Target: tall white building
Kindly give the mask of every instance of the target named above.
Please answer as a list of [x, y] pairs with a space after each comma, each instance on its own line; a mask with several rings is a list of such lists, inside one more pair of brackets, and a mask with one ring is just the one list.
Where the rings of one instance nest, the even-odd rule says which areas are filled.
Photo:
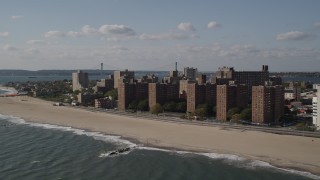
[[317, 84], [315, 87], [316, 91], [317, 89], [316, 97], [313, 97], [313, 124], [316, 126], [317, 130], [320, 130], [320, 101], [319, 103], [320, 99], [320, 84]]
[[78, 70], [77, 72], [72, 73], [72, 77], [73, 91], [79, 90], [81, 89], [88, 88], [89, 82], [88, 73]]

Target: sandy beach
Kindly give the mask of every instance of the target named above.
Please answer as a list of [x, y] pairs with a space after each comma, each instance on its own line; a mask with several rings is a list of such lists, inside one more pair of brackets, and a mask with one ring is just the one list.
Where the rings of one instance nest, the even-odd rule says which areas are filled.
[[76, 128], [102, 132], [106, 134], [119, 135], [124, 138], [133, 139], [143, 144], [150, 146], [191, 151], [209, 152], [229, 154], [233, 154], [252, 159], [262, 160], [276, 166], [291, 168], [307, 171], [320, 175], [320, 139], [316, 138], [282, 135], [253, 131], [247, 131], [228, 129], [224, 129], [217, 127], [209, 127], [163, 122], [134, 118], [104, 113], [90, 112], [84, 110], [60, 106], [53, 106], [52, 103], [29, 97], [2, 97], [0, 100], [0, 114], [17, 116], [32, 122], [69, 126]]

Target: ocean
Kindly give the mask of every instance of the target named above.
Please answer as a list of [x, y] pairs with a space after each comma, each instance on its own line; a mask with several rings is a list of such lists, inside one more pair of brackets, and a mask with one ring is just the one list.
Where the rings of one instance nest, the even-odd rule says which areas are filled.
[[[286, 169], [277, 168], [265, 162], [248, 160], [239, 156], [233, 155], [210, 153], [197, 153], [160, 149], [145, 146], [133, 143], [118, 136], [105, 135], [97, 132], [88, 132], [84, 130], [47, 124], [29, 123], [22, 119], [10, 116], [0, 115], [0, 180], [18, 180], [22, 179], [27, 180], [44, 179], [48, 180], [67, 179], [92, 179], [97, 180], [101, 179], [124, 180], [178, 180], [182, 179], [187, 180], [215, 180], [231, 179], [243, 180], [270, 179], [275, 180], [279, 179], [284, 180], [320, 179], [320, 177], [310, 173]], [[130, 146], [130, 151], [113, 156], [108, 154], [113, 151]]]

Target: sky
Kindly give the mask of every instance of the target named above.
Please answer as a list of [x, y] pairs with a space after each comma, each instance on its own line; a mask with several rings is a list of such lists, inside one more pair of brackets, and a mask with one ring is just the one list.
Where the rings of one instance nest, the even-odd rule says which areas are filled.
[[32, 0], [0, 0], [0, 69], [19, 69], [32, 70], [55, 69], [99, 69], [100, 63], [104, 63], [104, 69], [113, 70], [117, 69], [144, 70], [154, 71], [159, 70], [169, 71], [174, 69], [174, 62], [178, 62], [179, 68], [186, 67], [194, 67], [201, 71], [216, 71], [219, 67], [226, 66], [233, 67], [237, 70], [260, 70], [263, 64], [269, 65], [269, 70], [273, 72], [282, 71], [320, 71], [320, 0], [314, 0], [160, 0]]

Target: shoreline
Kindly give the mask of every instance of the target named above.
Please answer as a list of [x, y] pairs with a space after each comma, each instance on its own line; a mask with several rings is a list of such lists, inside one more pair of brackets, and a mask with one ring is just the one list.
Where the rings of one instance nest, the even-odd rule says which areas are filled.
[[262, 132], [252, 131], [227, 130], [216, 127], [207, 127], [183, 124], [176, 124], [168, 122], [162, 122], [139, 119], [110, 114], [95, 112], [89, 112], [85, 110], [62, 107], [53, 107], [51, 102], [49, 102], [29, 97], [7, 97], [5, 98], [0, 98], [0, 114], [16, 116], [21, 118], [28, 122], [44, 124], [48, 124], [71, 127], [92, 132], [100, 132], [104, 134], [120, 136], [122, 139], [152, 147], [177, 151], [186, 151], [198, 153], [214, 153], [235, 155], [241, 157], [251, 160], [257, 160], [266, 162], [278, 168], [291, 169], [310, 172], [320, 176], [320, 139], [305, 137], [299, 137], [287, 135], [280, 135]]

